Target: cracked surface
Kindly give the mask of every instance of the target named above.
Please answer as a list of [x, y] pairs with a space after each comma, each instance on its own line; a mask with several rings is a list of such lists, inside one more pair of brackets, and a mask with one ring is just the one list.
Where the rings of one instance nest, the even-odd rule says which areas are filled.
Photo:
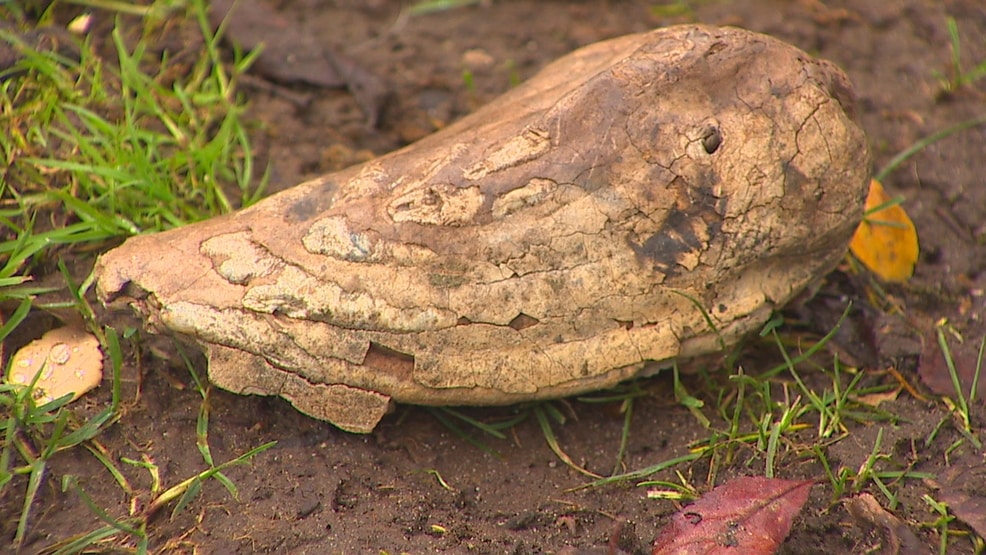
[[610, 386], [639, 372], [644, 362], [693, 357], [720, 349], [719, 339], [701, 313], [708, 312], [727, 346], [754, 328], [838, 261], [861, 214], [869, 168], [865, 138], [852, 120], [848, 81], [839, 70], [779, 41], [747, 31], [700, 26], [679, 26], [597, 43], [557, 60], [528, 82], [452, 126], [409, 147], [364, 164], [302, 184], [237, 213], [165, 233], [133, 238], [101, 258], [96, 268], [98, 294], [106, 302], [131, 304], [155, 330], [171, 330], [197, 339], [207, 351], [211, 380], [238, 393], [280, 395], [304, 412], [350, 431], [369, 432], [394, 401], [425, 404], [500, 404], [565, 395]]

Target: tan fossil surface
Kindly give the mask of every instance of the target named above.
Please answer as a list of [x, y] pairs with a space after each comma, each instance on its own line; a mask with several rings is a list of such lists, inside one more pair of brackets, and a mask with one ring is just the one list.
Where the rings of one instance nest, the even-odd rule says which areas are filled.
[[586, 47], [556, 61], [526, 83], [437, 134], [378, 159], [301, 184], [236, 213], [163, 233], [136, 237], [102, 256], [96, 265], [97, 291], [103, 302], [133, 306], [153, 330], [175, 332], [197, 340], [207, 352], [211, 381], [239, 394], [281, 395], [305, 413], [358, 433], [372, 430], [392, 401], [423, 404], [499, 404], [554, 397], [607, 387], [638, 373], [646, 361], [666, 362], [711, 353], [738, 340], [838, 262], [861, 215], [870, 167], [865, 136], [852, 120], [851, 88], [842, 71], [776, 39], [739, 29], [689, 25], [626, 36]]

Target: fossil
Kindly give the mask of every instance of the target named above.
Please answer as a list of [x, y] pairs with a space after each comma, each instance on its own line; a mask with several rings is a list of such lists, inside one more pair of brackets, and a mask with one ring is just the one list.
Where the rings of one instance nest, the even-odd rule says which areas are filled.
[[98, 296], [105, 302], [133, 306], [152, 329], [191, 337], [205, 348], [212, 382], [235, 393], [281, 395], [301, 411], [353, 432], [370, 432], [393, 401], [428, 405], [499, 404], [563, 396], [612, 386], [638, 373], [650, 360], [658, 366], [719, 351], [762, 325], [772, 313], [835, 266], [861, 216], [870, 166], [865, 136], [852, 119], [851, 85], [840, 69], [773, 38], [739, 29], [688, 25], [621, 37], [576, 50], [470, 116], [417, 143], [364, 164], [308, 181], [238, 212], [166, 232], [135, 237], [99, 258], [96, 270]]

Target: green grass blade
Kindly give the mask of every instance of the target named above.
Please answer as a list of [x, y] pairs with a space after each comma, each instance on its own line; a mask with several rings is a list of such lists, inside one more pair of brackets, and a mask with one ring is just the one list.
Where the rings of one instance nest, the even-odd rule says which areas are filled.
[[623, 464], [629, 442], [630, 432], [630, 428], [632, 420], [634, 400], [632, 397], [625, 400], [621, 408], [624, 414], [624, 420], [621, 429], [621, 434], [619, 447], [617, 452], [616, 459], [611, 475], [615, 475], [623, 468]]
[[[495, 457], [500, 458], [501, 456], [499, 452], [464, 431], [446, 415], [456, 416], [456, 412], [448, 410], [446, 407], [426, 407], [429, 413], [444, 426], [461, 439], [481, 450]], [[462, 421], [468, 421], [464, 417]], [[497, 431], [496, 433], [502, 435]]]
[[202, 485], [202, 479], [196, 476], [187, 486], [179, 498], [172, 511], [170, 517], [172, 521], [176, 518], [176, 516], [184, 510], [186, 506], [194, 500], [201, 491]]
[[119, 534], [121, 530], [112, 526], [105, 526], [80, 535], [74, 536], [48, 547], [52, 555], [75, 555], [80, 553], [84, 553], [86, 548], [100, 543]]
[[0, 327], [0, 342], [4, 339], [23, 322], [30, 310], [32, 305], [32, 301], [29, 297], [23, 300]]
[[598, 479], [588, 484], [574, 488], [570, 491], [591, 487], [599, 487], [622, 482], [639, 480], [680, 464], [691, 462], [702, 457], [702, 453], [695, 452], [689, 454], [670, 459], [642, 469], [626, 473], [624, 473]]
[[986, 123], [986, 115], [982, 115], [959, 123], [939, 131], [919, 140], [909, 147], [895, 156], [875, 175], [875, 179], [882, 182], [888, 175], [904, 162], [917, 153], [938, 141], [965, 130]]
[[22, 544], [26, 534], [31, 510], [38, 493], [46, 468], [46, 463], [44, 459], [36, 459], [31, 465], [27, 488], [23, 499], [21, 511], [18, 521], [15, 535], [12, 543], [15, 551], [19, 549]]
[[553, 430], [549, 418], [549, 414], [554, 419], [564, 418], [563, 415], [548, 403], [545, 403], [534, 406], [533, 413], [541, 429], [543, 435], [549, 447], [556, 456], [569, 467], [586, 476], [596, 479], [602, 478], [601, 476], [586, 469], [575, 463], [570, 457], [561, 447]]

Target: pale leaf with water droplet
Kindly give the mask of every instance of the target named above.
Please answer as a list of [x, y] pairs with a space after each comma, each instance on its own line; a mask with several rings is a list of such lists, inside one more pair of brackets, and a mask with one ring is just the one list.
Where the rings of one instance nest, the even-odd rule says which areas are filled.
[[43, 336], [20, 349], [13, 356], [5, 381], [8, 383], [29, 386], [34, 382], [34, 397], [41, 405], [72, 392], [74, 400], [98, 385], [101, 381], [103, 357], [98, 341], [94, 336], [83, 330], [71, 327], [62, 327], [48, 332]]

